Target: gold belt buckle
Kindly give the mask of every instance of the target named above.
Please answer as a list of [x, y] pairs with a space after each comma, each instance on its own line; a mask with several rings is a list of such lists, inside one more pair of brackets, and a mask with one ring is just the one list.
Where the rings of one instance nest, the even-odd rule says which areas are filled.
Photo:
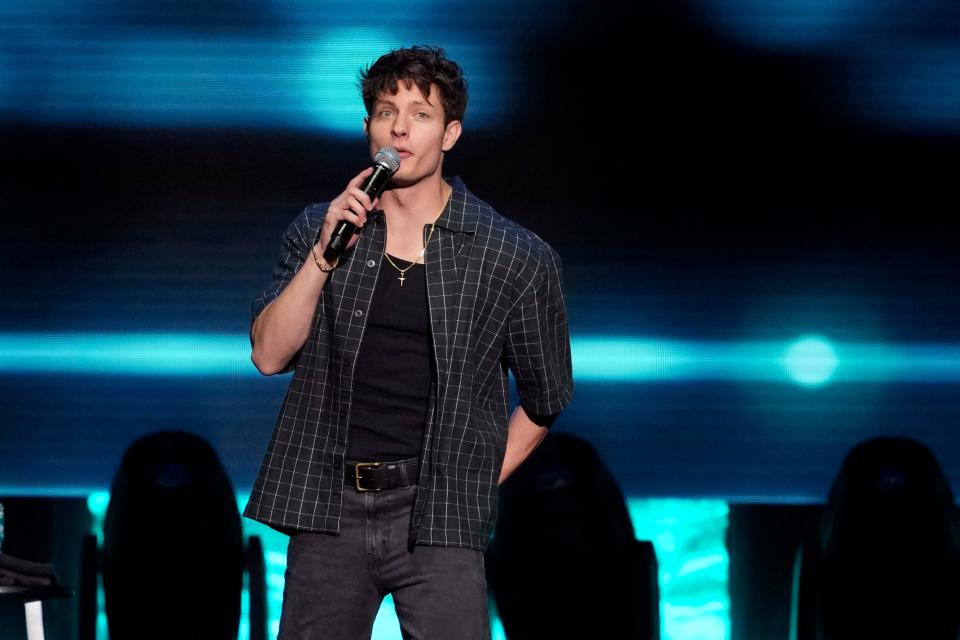
[[358, 492], [375, 491], [380, 491], [383, 489], [375, 488], [364, 488], [360, 486], [360, 482], [361, 478], [360, 473], [361, 468], [365, 468], [378, 469], [382, 467], [383, 463], [379, 462], [359, 462], [355, 464], [355, 487]]

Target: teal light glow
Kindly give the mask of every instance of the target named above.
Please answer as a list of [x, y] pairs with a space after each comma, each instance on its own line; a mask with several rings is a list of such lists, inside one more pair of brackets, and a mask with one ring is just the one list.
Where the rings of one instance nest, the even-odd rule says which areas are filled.
[[0, 373], [48, 374], [53, 373], [104, 375], [163, 375], [178, 376], [201, 375], [208, 376], [258, 374], [250, 361], [250, 345], [247, 336], [223, 334], [152, 334], [142, 333], [88, 334], [49, 333], [45, 334], [0, 334]]
[[574, 351], [573, 356], [575, 373], [578, 380], [615, 380], [632, 381], [661, 379], [682, 371], [694, 356], [689, 343], [621, 338], [582, 338], [574, 341]]
[[661, 637], [672, 640], [725, 640], [730, 637], [729, 559], [725, 543], [729, 509], [726, 502], [714, 500], [628, 499], [628, 508], [637, 539], [652, 541], [655, 548], [659, 567], [659, 582], [661, 598]]
[[834, 375], [838, 366], [838, 357], [832, 345], [826, 340], [818, 336], [809, 336], [797, 339], [787, 350], [783, 359], [784, 366], [791, 378], [799, 384], [812, 387], [826, 384]]
[[90, 533], [96, 533], [102, 542], [102, 528], [110, 498], [109, 491], [94, 491], [87, 495], [87, 506], [91, 516], [91, 529]]
[[366, 114], [358, 87], [358, 75], [361, 69], [387, 51], [407, 44], [398, 35], [387, 30], [378, 30], [360, 27], [346, 27], [332, 30], [320, 37], [313, 47], [302, 79], [304, 107], [313, 116], [313, 120], [320, 127], [358, 136], [362, 135], [362, 122]]
[[[0, 88], [1, 119], [12, 117], [17, 121], [147, 127], [260, 127], [320, 131], [326, 134], [361, 138], [364, 110], [357, 85], [359, 69], [393, 48], [422, 43], [441, 45], [464, 69], [470, 85], [469, 127], [480, 130], [496, 124], [510, 108], [510, 96], [520, 94], [514, 51], [503, 44], [525, 33], [525, 25], [539, 20], [539, 12], [522, 4], [498, 3], [481, 8], [476, 2], [442, 3], [426, 0], [394, 6], [367, 0], [351, 3], [292, 1], [251, 5], [228, 16], [193, 2], [171, 7], [161, 16], [141, 7], [68, 8], [61, 2], [20, 2], [14, 11], [0, 3], [5, 42], [9, 45], [0, 58]], [[484, 27], [477, 28], [473, 12], [482, 13]]]
[[[574, 372], [577, 382], [648, 383], [704, 381], [736, 381], [766, 383], [794, 383], [812, 388], [827, 383], [929, 383], [960, 382], [960, 345], [894, 345], [867, 343], [830, 343], [819, 337], [805, 337], [790, 343], [769, 341], [733, 342], [680, 341], [627, 336], [575, 336], [572, 341]], [[1, 333], [0, 338], [0, 374], [57, 375], [66, 374], [132, 376], [260, 376], [250, 360], [250, 345], [246, 334], [54, 333]]]
[[[87, 497], [87, 506], [91, 516], [89, 533], [96, 535], [98, 542], [98, 546], [102, 547], [103, 539], [103, 527], [110, 498], [109, 491], [93, 491]], [[108, 640], [109, 636], [108, 626], [105, 608], [105, 598], [102, 579], [98, 576], [97, 583], [97, 613], [95, 634], [98, 640]]]
[[343, 26], [337, 29], [324, 29], [312, 43], [299, 82], [298, 101], [304, 113], [311, 116], [304, 122], [310, 126], [342, 135], [361, 137], [363, 119], [366, 114], [359, 90], [359, 72], [387, 51], [417, 43], [442, 43], [448, 56], [460, 64], [468, 80], [470, 96], [465, 123], [468, 129], [476, 126], [484, 128], [498, 121], [504, 114], [503, 97], [522, 90], [517, 84], [520, 80], [512, 76], [509, 62], [502, 58], [495, 44], [467, 40], [461, 35], [452, 35], [442, 30], [432, 30], [377, 27]]
[[783, 371], [776, 364], [783, 347], [781, 343], [767, 342], [728, 342], [676, 341], [623, 336], [597, 338], [593, 337], [578, 337], [573, 339], [574, 376], [578, 381], [643, 382], [733, 380], [779, 382], [784, 381]]
[[[661, 637], [673, 640], [728, 640], [730, 630], [728, 583], [729, 560], [725, 540], [729, 509], [725, 502], [714, 500], [638, 499], [630, 498], [627, 504], [637, 539], [648, 540], [654, 544], [659, 565], [661, 604]], [[258, 535], [263, 545], [267, 578], [268, 632], [274, 638], [279, 630], [288, 537], [260, 523], [244, 518], [242, 522], [244, 536]], [[374, 623], [372, 640], [401, 640], [401, 635], [392, 598], [386, 597]], [[102, 528], [109, 499], [109, 492], [90, 493], [87, 502], [92, 518], [92, 531], [102, 541]], [[249, 600], [245, 578], [241, 609], [239, 640], [249, 640], [248, 608]], [[102, 640], [107, 638], [106, 619], [100, 595], [97, 637]], [[505, 640], [505, 633], [495, 612], [491, 619], [492, 640]], [[237, 495], [237, 505], [241, 510], [245, 504], [246, 495]]]

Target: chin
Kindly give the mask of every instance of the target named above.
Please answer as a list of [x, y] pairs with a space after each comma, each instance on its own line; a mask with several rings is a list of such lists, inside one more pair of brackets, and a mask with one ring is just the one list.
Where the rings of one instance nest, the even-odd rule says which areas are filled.
[[417, 179], [406, 176], [399, 176], [394, 175], [389, 182], [389, 186], [393, 188], [402, 188], [411, 186], [417, 183]]
[[398, 187], [406, 187], [414, 185], [430, 177], [430, 174], [405, 174], [397, 175], [401, 173], [399, 172], [393, 176], [391, 180], [391, 184]]

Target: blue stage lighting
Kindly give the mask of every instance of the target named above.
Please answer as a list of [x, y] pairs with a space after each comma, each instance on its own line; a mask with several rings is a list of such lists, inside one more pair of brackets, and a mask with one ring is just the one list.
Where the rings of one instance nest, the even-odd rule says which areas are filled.
[[0, 373], [40, 374], [212, 376], [258, 374], [250, 362], [249, 339], [242, 335], [117, 333], [113, 334], [28, 333], [24, 334], [0, 334]]
[[[114, 11], [104, 4], [100, 13], [78, 9], [75, 14], [46, 2], [24, 3], [15, 10], [0, 9], [7, 49], [0, 54], [0, 117], [43, 123], [92, 123], [100, 126], [249, 128], [258, 127], [311, 130], [331, 135], [361, 137], [364, 109], [357, 85], [359, 70], [389, 50], [414, 44], [439, 45], [464, 68], [470, 87], [469, 126], [481, 130], [495, 124], [510, 106], [508, 97], [520, 91], [512, 50], [502, 45], [509, 38], [504, 30], [464, 29], [456, 17], [463, 17], [463, 7], [425, 0], [414, 6], [395, 7], [366, 1], [349, 6], [297, 1], [281, 3], [251, 21], [290, 20], [288, 29], [275, 33], [262, 28], [231, 28], [206, 23], [203, 9], [190, 10], [189, 2], [173, 8], [167, 17], [176, 28], [153, 28], [137, 25], [137, 8]], [[503, 26], [521, 33], [524, 22], [536, 18], [534, 9], [519, 4], [504, 11]], [[142, 14], [144, 26], [157, 16]]]
[[813, 387], [822, 385], [830, 381], [836, 371], [839, 361], [833, 346], [826, 340], [817, 336], [807, 336], [797, 340], [789, 346], [783, 358], [783, 365], [792, 379], [799, 384]]
[[[729, 616], [730, 602], [728, 586], [729, 557], [725, 542], [729, 511], [728, 503], [718, 500], [695, 500], [628, 498], [627, 504], [636, 537], [654, 543], [659, 567], [663, 637], [678, 640], [723, 640], [729, 637]], [[287, 537], [263, 524], [243, 518], [244, 536], [260, 536], [264, 549], [267, 574], [269, 627], [274, 636], [278, 631], [286, 564]], [[372, 631], [373, 640], [400, 640], [401, 635], [392, 600], [389, 596], [383, 602]], [[91, 531], [102, 540], [102, 528], [110, 497], [107, 491], [98, 491], [88, 495], [87, 502], [91, 518]], [[505, 634], [498, 618], [491, 619], [493, 640], [504, 640]], [[240, 640], [250, 637], [245, 608], [241, 616]], [[238, 507], [242, 510], [246, 501], [246, 495], [237, 495]], [[106, 627], [101, 599], [102, 629]], [[246, 593], [242, 600], [246, 608]]]
[[362, 120], [366, 114], [358, 87], [358, 78], [360, 70], [385, 52], [405, 44], [396, 34], [389, 31], [359, 27], [342, 27], [321, 36], [313, 46], [306, 62], [302, 83], [304, 106], [313, 116], [312, 123], [318, 127], [360, 137], [362, 133]]
[[825, 48], [843, 42], [850, 32], [860, 30], [877, 12], [877, 7], [864, 0], [702, 0], [712, 21], [720, 25], [735, 37], [755, 44], [778, 47]]
[[[862, 343], [833, 344], [820, 336], [801, 337], [785, 348], [783, 342], [763, 341], [726, 342], [684, 341], [624, 336], [575, 336], [572, 341], [574, 376], [579, 382], [642, 383], [717, 381], [776, 383], [793, 382], [810, 387], [832, 383], [936, 383], [960, 381], [960, 345], [893, 345]], [[246, 334], [56, 333], [0, 333], [0, 374], [143, 376], [260, 376], [250, 359], [250, 344]]]
[[921, 44], [892, 46], [871, 55], [860, 56], [852, 67], [857, 72], [851, 75], [849, 98], [865, 117], [873, 122], [891, 124], [907, 131], [936, 131], [944, 129], [960, 130], [960, 47], [955, 44], [944, 46]]

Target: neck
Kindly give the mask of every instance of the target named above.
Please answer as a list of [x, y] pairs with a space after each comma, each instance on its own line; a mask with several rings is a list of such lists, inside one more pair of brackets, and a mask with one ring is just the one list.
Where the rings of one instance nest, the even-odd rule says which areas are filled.
[[381, 197], [380, 206], [387, 217], [389, 223], [402, 226], [413, 225], [421, 229], [423, 225], [433, 223], [444, 207], [452, 189], [437, 173], [430, 178], [406, 187], [393, 187], [384, 192]]

